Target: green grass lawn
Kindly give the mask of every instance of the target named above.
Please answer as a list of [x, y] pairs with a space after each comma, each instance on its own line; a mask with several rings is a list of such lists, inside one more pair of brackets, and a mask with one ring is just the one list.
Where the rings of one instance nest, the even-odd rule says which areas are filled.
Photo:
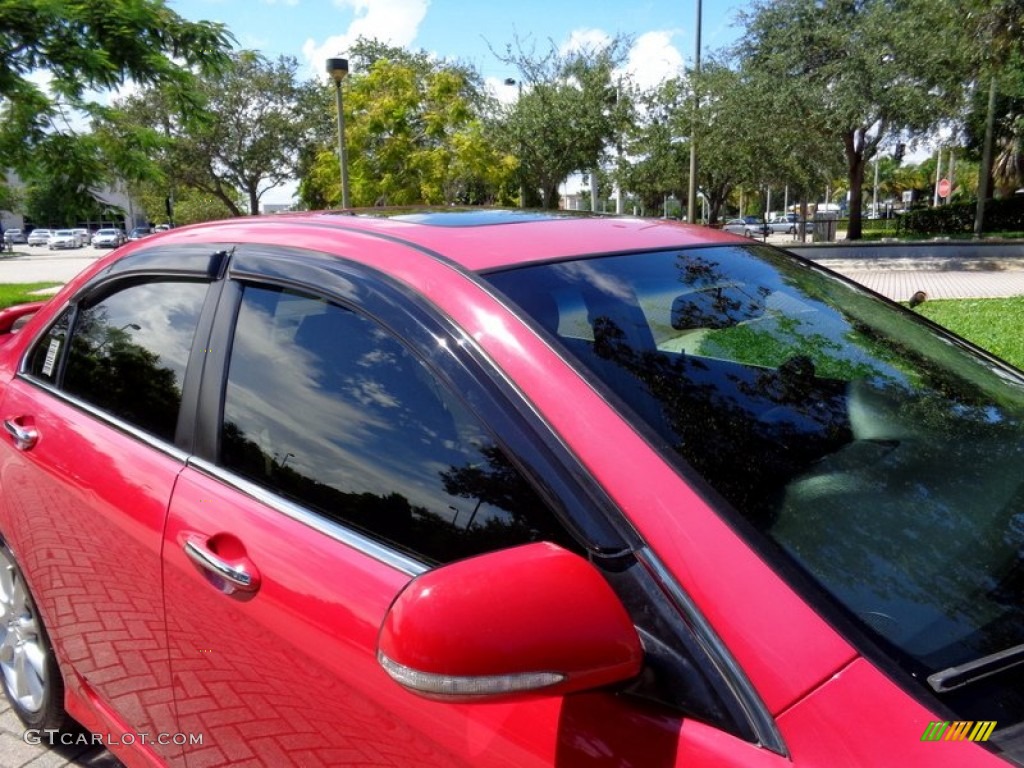
[[62, 285], [58, 282], [40, 282], [36, 283], [16, 284], [0, 284], [0, 309], [23, 303], [45, 300], [47, 296], [32, 295], [34, 291]]
[[928, 301], [918, 307], [917, 311], [933, 321], [949, 329], [1019, 368], [1024, 369], [1024, 334], [1021, 330], [1024, 313], [1024, 297], [1001, 299], [976, 299]]

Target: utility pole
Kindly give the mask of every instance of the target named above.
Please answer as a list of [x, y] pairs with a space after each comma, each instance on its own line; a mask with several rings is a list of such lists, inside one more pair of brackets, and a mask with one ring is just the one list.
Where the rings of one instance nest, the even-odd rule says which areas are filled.
[[[689, 172], [687, 218], [688, 223], [695, 224], [696, 212], [694, 201], [696, 197], [697, 181], [697, 128], [699, 112], [699, 99], [694, 91], [694, 97], [695, 101], [693, 122], [691, 127], [690, 148], [690, 159]], [[696, 0], [696, 16], [695, 49], [693, 74], [698, 75], [700, 70], [702, 11], [702, 0]]]

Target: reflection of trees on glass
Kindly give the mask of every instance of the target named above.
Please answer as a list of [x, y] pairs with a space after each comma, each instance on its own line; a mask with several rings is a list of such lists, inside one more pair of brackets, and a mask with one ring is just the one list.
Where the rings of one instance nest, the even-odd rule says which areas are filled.
[[[552, 514], [533, 488], [497, 445], [489, 444], [478, 449], [487, 466], [476, 463], [450, 468], [440, 473], [446, 492], [454, 496], [476, 500], [473, 511], [465, 524], [469, 533], [486, 543], [488, 549], [539, 540], [554, 541], [570, 548], [574, 548]], [[487, 517], [482, 521], [478, 515], [483, 504], [489, 505]], [[501, 515], [495, 517], [494, 510], [500, 510]]]
[[80, 312], [73, 337], [64, 381], [66, 391], [147, 431], [167, 439], [173, 439], [181, 396], [175, 371], [161, 364], [160, 356], [143, 346], [133, 342], [130, 331], [140, 329], [135, 324], [109, 325], [105, 310], [100, 306]]
[[[234, 471], [267, 487], [344, 525], [354, 527], [372, 537], [432, 563], [442, 563], [543, 538], [566, 544], [566, 537], [546, 507], [519, 472], [511, 465], [495, 445], [482, 448], [488, 464], [486, 471], [473, 464], [440, 472], [447, 494], [476, 500], [474, 511], [480, 514], [474, 519], [472, 513], [454, 519], [447, 505], [441, 511], [414, 505], [401, 493], [377, 494], [366, 492], [349, 492], [305, 474], [293, 466], [294, 461], [286, 461], [265, 451], [230, 421], [223, 425], [221, 452], [222, 463]], [[489, 505], [483, 512], [481, 504]]]
[[803, 472], [810, 463], [850, 440], [842, 383], [818, 378], [808, 358], [799, 358], [777, 369], [761, 369], [730, 362], [706, 360], [699, 357], [633, 349], [618, 326], [607, 317], [596, 318], [594, 351], [599, 358], [632, 375], [629, 379], [596, 365], [596, 372], [720, 492], [742, 509], [772, 509], [778, 502], [777, 494], [785, 479]]

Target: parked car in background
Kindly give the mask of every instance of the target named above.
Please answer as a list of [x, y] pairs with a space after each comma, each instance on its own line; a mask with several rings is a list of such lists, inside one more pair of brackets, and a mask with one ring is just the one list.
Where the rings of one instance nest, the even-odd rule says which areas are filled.
[[[780, 249], [701, 227], [526, 211], [441, 211], [248, 218], [175, 230], [101, 258], [47, 302], [0, 312], [0, 678], [13, 714], [39, 735], [79, 720], [129, 765], [360, 765], [444, 768], [629, 766], [667, 768], [986, 768], [1024, 761], [1024, 600], [1024, 375], [908, 310]], [[125, 738], [140, 733], [201, 736], [202, 741]], [[951, 722], [970, 725], [970, 734], [937, 742]]]
[[753, 224], [748, 223], [745, 219], [740, 218], [728, 220], [723, 226], [722, 230], [733, 234], [737, 234], [749, 237], [753, 237], [759, 233], [759, 227]]
[[126, 242], [127, 238], [122, 230], [113, 228], [105, 228], [97, 231], [92, 238], [92, 246], [100, 248], [115, 248]]
[[47, 245], [51, 234], [51, 230], [43, 228], [36, 228], [28, 235], [27, 244], [31, 247]]
[[776, 217], [769, 221], [767, 225], [771, 234], [796, 234], [798, 230], [799, 225], [798, 221], [794, 221], [787, 217]]
[[141, 239], [153, 233], [152, 229], [148, 227], [136, 227], [131, 230], [128, 235], [128, 240], [133, 241]]
[[75, 228], [71, 230], [75, 235], [81, 247], [91, 244], [91, 232], [86, 228]]
[[753, 230], [758, 235], [765, 235], [770, 234], [770, 230], [767, 225], [766, 221], [761, 216], [753, 215], [748, 215], [743, 217], [743, 219]]
[[27, 244], [27, 236], [21, 228], [12, 228], [4, 231], [3, 239], [5, 243], [12, 244]]
[[79, 237], [70, 229], [52, 230], [47, 243], [49, 250], [62, 249], [75, 249], [81, 247]]

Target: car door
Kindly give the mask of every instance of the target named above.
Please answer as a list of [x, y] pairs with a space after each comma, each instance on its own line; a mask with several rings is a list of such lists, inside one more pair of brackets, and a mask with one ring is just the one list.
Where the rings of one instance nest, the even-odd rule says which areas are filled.
[[196, 451], [174, 489], [165, 533], [164, 582], [178, 731], [196, 740], [186, 756], [190, 765], [390, 765], [419, 766], [674, 765], [703, 756], [737, 765], [771, 765], [782, 759], [746, 741], [693, 721], [681, 738], [682, 716], [649, 703], [605, 693], [482, 705], [424, 700], [397, 686], [376, 663], [376, 636], [388, 607], [409, 579], [436, 564], [541, 539], [584, 553], [583, 541], [612, 541], [616, 537], [599, 518], [577, 517], [568, 475], [544, 458], [549, 453], [476, 374], [442, 324], [420, 324], [416, 299], [369, 275], [309, 270], [323, 259], [248, 257], [242, 248], [233, 259], [211, 342], [200, 399]]
[[[161, 276], [136, 273], [127, 278], [107, 278], [87, 288], [29, 348], [21, 373], [7, 384], [1, 408], [7, 429], [0, 465], [2, 471], [5, 536], [27, 574], [62, 666], [73, 714], [103, 732], [159, 733], [173, 726], [161, 593], [160, 549], [168, 500], [188, 454], [177, 445], [184, 385], [210, 284], [203, 275]], [[180, 745], [153, 745], [160, 758], [172, 762], [181, 755]], [[109, 720], [100, 723], [81, 703], [101, 701]]]

